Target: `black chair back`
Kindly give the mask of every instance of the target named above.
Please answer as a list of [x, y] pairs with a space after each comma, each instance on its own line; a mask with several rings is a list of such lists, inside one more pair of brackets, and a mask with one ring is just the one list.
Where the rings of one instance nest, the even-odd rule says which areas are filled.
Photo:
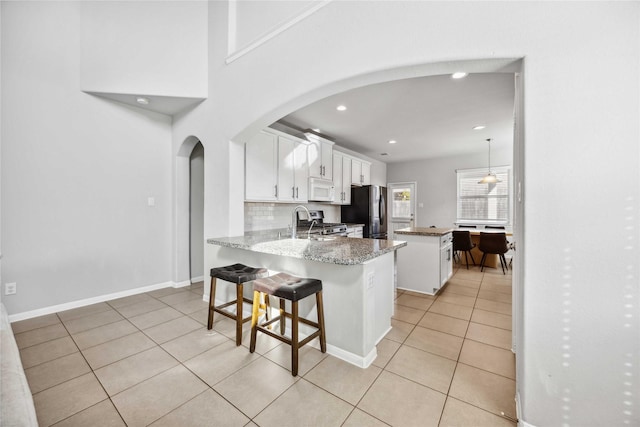
[[470, 233], [469, 231], [453, 230], [453, 251], [467, 251], [471, 250], [474, 246], [472, 242]]
[[485, 226], [485, 229], [499, 229], [503, 230], [506, 228], [503, 226], [491, 226], [487, 225], [489, 226]]
[[508, 250], [508, 242], [506, 238], [506, 233], [487, 233], [481, 232], [478, 247], [483, 253], [494, 254], [505, 254]]
[[468, 228], [475, 229], [478, 227], [475, 225], [458, 225], [458, 228]]

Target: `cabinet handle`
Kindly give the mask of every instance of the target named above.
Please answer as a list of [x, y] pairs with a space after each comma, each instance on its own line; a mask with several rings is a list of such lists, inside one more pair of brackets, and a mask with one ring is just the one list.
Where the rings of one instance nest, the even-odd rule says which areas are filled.
[[451, 259], [451, 249], [448, 249], [447, 252], [447, 261], [450, 261]]
[[279, 196], [278, 195], [278, 188], [276, 184], [274, 187], [275, 197]]
[[295, 187], [292, 187], [292, 198], [295, 198]]
[[298, 187], [295, 187], [295, 197], [296, 199], [299, 198], [299, 194]]

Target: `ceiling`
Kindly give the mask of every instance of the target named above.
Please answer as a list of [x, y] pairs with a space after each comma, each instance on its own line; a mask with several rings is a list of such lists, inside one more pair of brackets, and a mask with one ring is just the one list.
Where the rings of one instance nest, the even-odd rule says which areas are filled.
[[[279, 122], [302, 130], [314, 128], [338, 145], [387, 163], [487, 152], [486, 138], [492, 138], [492, 149], [512, 149], [513, 141], [514, 73], [479, 73], [469, 75], [461, 79], [454, 79], [449, 75], [430, 76], [399, 80], [358, 88], [322, 99], [282, 118]], [[338, 104], [348, 107], [345, 111], [337, 111]], [[472, 130], [477, 125], [487, 126], [481, 130]], [[396, 144], [390, 144], [388, 140], [397, 140]]]

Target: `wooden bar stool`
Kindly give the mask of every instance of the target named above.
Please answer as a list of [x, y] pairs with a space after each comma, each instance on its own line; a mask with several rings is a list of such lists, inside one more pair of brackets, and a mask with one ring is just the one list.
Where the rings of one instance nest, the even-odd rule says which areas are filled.
[[[322, 289], [322, 282], [316, 279], [300, 278], [284, 273], [280, 273], [275, 275], [259, 279], [253, 281], [253, 287], [254, 291], [251, 330], [250, 353], [255, 351], [257, 332], [262, 332], [288, 344], [291, 346], [292, 376], [298, 376], [298, 353], [300, 348], [315, 338], [319, 336], [321, 351], [326, 353], [326, 341], [323, 310]], [[298, 316], [298, 302], [314, 293], [316, 297], [317, 323]], [[270, 295], [280, 298], [280, 312], [278, 316], [270, 320], [267, 318], [265, 322], [259, 324], [260, 310], [265, 305]], [[298, 336], [298, 331], [299, 321], [318, 329], [300, 342]], [[291, 339], [284, 336], [287, 316], [291, 318]], [[280, 335], [268, 329], [270, 325], [279, 320], [280, 322]], [[285, 312], [285, 300], [289, 300], [291, 304], [291, 313]], [[260, 304], [260, 299], [263, 294], [265, 299], [265, 304]]]
[[[263, 277], [268, 276], [268, 270], [264, 268], [257, 268], [251, 267], [241, 264], [228, 265], [228, 266], [213, 268], [210, 271], [211, 280], [208, 319], [208, 330], [212, 329], [213, 323], [214, 312], [217, 312], [236, 321], [236, 345], [240, 346], [242, 338], [242, 324], [250, 320], [251, 316], [244, 318], [242, 317], [243, 309], [243, 302], [252, 303], [252, 301], [243, 297], [243, 287], [244, 283]], [[215, 304], [216, 280], [219, 279], [236, 284], [236, 299], [217, 306]], [[222, 309], [235, 304], [236, 306], [236, 314]]]

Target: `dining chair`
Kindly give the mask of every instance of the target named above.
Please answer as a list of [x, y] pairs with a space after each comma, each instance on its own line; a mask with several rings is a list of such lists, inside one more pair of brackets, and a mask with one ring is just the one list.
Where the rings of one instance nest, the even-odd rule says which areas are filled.
[[453, 230], [453, 248], [454, 254], [458, 259], [459, 262], [461, 262], [461, 258], [459, 252], [460, 251], [464, 252], [467, 269], [469, 268], [468, 257], [470, 255], [474, 266], [476, 265], [475, 261], [471, 252], [471, 249], [475, 247], [475, 243], [472, 242], [470, 232], [465, 230]]
[[475, 229], [478, 227], [475, 225], [458, 225], [458, 228], [466, 228]]
[[503, 226], [492, 226], [489, 225], [485, 226], [485, 229], [499, 229], [503, 230], [506, 228]]
[[506, 233], [495, 233], [497, 232], [490, 233], [480, 232], [480, 239], [478, 245], [479, 250], [483, 252], [481, 260], [481, 271], [483, 271], [487, 255], [490, 254], [495, 254], [499, 256], [503, 274], [506, 274], [505, 268], [508, 268], [504, 254], [508, 251], [508, 242], [506, 237]]

